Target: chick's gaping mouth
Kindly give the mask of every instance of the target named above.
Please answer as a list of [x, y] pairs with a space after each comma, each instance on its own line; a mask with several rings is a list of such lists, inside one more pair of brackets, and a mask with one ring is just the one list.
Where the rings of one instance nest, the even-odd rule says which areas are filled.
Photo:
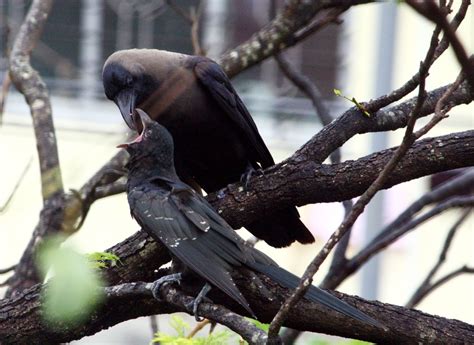
[[145, 124], [143, 120], [138, 112], [134, 110], [130, 115], [131, 120], [135, 126], [136, 132], [137, 130], [138, 135], [133, 141], [126, 143], [118, 145], [117, 148], [126, 148], [132, 144], [141, 142], [142, 141], [145, 128]]

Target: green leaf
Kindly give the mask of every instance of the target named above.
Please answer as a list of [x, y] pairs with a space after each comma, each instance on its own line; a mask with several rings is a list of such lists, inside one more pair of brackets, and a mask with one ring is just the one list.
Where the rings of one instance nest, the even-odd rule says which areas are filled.
[[370, 117], [371, 117], [371, 115], [364, 106], [364, 105], [358, 102], [355, 98], [356, 97], [348, 98], [348, 97], [343, 95], [341, 91], [338, 89], [333, 89], [334, 92], [336, 96], [342, 97], [347, 100], [353, 103], [365, 116]]
[[95, 252], [87, 254], [86, 255], [86, 256], [92, 268], [99, 269], [103, 268], [112, 267], [120, 263], [120, 258], [116, 255], [111, 253], [105, 252]]
[[61, 246], [62, 238], [58, 236], [53, 238], [47, 239], [41, 246], [38, 253], [37, 261], [37, 265], [44, 278], [49, 271], [53, 276], [45, 287], [42, 292], [43, 302], [42, 306], [44, 319], [52, 328], [61, 328], [65, 326], [78, 325], [88, 318], [90, 314], [101, 300], [103, 296], [99, 292], [99, 287], [103, 285], [97, 273], [90, 265], [87, 259], [81, 254], [72, 249], [65, 246]]
[[190, 325], [185, 322], [181, 317], [175, 315], [171, 317], [170, 326], [176, 331], [177, 335], [170, 335], [160, 331], [154, 335], [156, 336], [152, 340], [152, 344], [158, 342], [163, 345], [211, 345], [216, 345], [227, 344], [231, 338], [235, 337], [236, 334], [228, 330], [213, 332], [204, 337], [195, 336], [192, 338], [187, 338], [186, 335], [191, 329]]
[[352, 339], [336, 341], [331, 341], [327, 339], [318, 336], [311, 339], [308, 343], [308, 345], [332, 345], [330, 344], [337, 345], [368, 345], [372, 343], [370, 343], [358, 340]]
[[262, 323], [257, 320], [250, 318], [245, 318], [252, 323], [258, 328], [262, 330], [267, 333], [268, 333], [269, 327], [271, 325], [263, 323]]

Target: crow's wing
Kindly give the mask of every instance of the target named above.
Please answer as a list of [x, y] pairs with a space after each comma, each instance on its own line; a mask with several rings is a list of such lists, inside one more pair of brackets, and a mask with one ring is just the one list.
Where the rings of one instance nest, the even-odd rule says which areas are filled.
[[[153, 237], [164, 244], [174, 256], [193, 271], [228, 295], [244, 307], [250, 314], [254, 315], [248, 303], [236, 286], [230, 274], [233, 267], [256, 261], [266, 263], [266, 255], [258, 253], [255, 257], [253, 250], [248, 251], [243, 242], [203, 199], [189, 187], [182, 183], [168, 181], [164, 179], [158, 179], [128, 191], [128, 196], [133, 216], [143, 228]], [[165, 182], [169, 188], [162, 188]]]
[[195, 74], [197, 78], [223, 110], [234, 123], [242, 134], [242, 140], [247, 143], [248, 148], [252, 154], [250, 158], [258, 162], [265, 168], [274, 164], [273, 158], [260, 135], [254, 122], [246, 107], [234, 89], [228, 77], [219, 65], [210, 59], [202, 57], [198, 57], [194, 69]]

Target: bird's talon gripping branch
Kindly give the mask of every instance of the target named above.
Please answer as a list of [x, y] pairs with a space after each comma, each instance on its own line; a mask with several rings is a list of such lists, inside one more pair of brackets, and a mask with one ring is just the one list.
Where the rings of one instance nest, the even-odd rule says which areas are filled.
[[197, 322], [200, 322], [204, 320], [204, 318], [200, 317], [198, 314], [198, 309], [199, 305], [205, 297], [210, 290], [211, 290], [211, 286], [207, 283], [206, 283], [201, 290], [197, 296], [194, 300], [193, 305], [193, 313]]
[[176, 274], [172, 274], [164, 276], [155, 281], [151, 289], [153, 296], [156, 300], [161, 300], [160, 293], [160, 289], [163, 284], [168, 283], [176, 283], [180, 284], [182, 277], [181, 273], [174, 273]]
[[255, 169], [249, 162], [244, 173], [241, 175], [240, 182], [243, 184], [244, 190], [247, 190], [249, 181], [252, 176], [261, 176], [264, 174], [262, 169]]

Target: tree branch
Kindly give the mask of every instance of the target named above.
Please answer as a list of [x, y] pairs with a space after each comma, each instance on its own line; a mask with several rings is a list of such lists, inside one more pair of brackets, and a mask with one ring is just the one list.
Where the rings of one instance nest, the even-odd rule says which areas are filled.
[[433, 291], [457, 276], [464, 274], [474, 274], [474, 267], [470, 267], [465, 265], [447, 274], [441, 278], [425, 287], [421, 291], [417, 291], [417, 295], [412, 298], [407, 304], [409, 305], [413, 303], [413, 306], [415, 306], [424, 298]]
[[[408, 119], [404, 137], [401, 144], [395, 151], [386, 164], [375, 179], [355, 203], [349, 213], [344, 219], [336, 230], [330, 237], [323, 247], [307, 267], [298, 286], [290, 297], [284, 303], [270, 324], [268, 334], [270, 340], [278, 338], [279, 331], [288, 315], [289, 312], [304, 295], [312, 282], [314, 276], [331, 251], [345, 234], [349, 232], [355, 222], [378, 191], [383, 188], [390, 175], [413, 144], [421, 135], [416, 135], [422, 132], [423, 128], [414, 134], [413, 131], [416, 121], [426, 98], [425, 82], [429, 69], [429, 62], [434, 54], [437, 44], [432, 44], [429, 49], [424, 60], [420, 66], [420, 77], [419, 90], [416, 104]], [[437, 115], [424, 128], [427, 127], [437, 120]], [[448, 92], [452, 90], [454, 86], [447, 91]]]
[[[381, 96], [376, 99], [369, 102], [364, 107], [371, 113], [389, 105], [401, 99], [416, 88], [419, 84], [420, 78], [420, 74], [418, 71], [412, 78], [399, 88], [389, 93], [391, 94]], [[430, 66], [444, 53], [449, 46], [449, 42], [446, 36], [438, 43], [438, 38], [441, 28], [438, 24], [434, 30], [431, 38], [430, 45], [437, 45], [433, 57], [428, 61], [425, 62]], [[465, 17], [469, 6], [469, 1], [462, 1], [456, 14], [450, 24], [451, 29], [455, 32]], [[451, 3], [447, 6], [443, 5], [442, 7], [444, 12], [448, 13], [452, 4]]]
[[11, 81], [9, 74], [5, 74], [5, 75], [1, 84], [0, 91], [0, 128], [3, 124], [3, 121], [4, 109], [8, 93], [10, 87]]
[[[413, 0], [407, 0], [407, 3], [420, 14], [433, 22], [440, 27], [441, 27], [447, 39], [450, 43], [468, 81], [472, 88], [474, 88], [474, 56], [469, 57], [453, 29], [447, 20], [446, 15], [440, 7], [432, 0], [426, 0], [422, 2], [418, 2]], [[469, 5], [470, 1], [466, 0], [463, 0], [463, 4]]]
[[0, 274], [5, 274], [10, 272], [14, 270], [16, 266], [17, 265], [13, 265], [4, 269], [0, 269]]
[[439, 270], [439, 269], [446, 260], [448, 251], [452, 243], [452, 241], [461, 224], [466, 220], [472, 210], [471, 208], [467, 208], [461, 215], [457, 221], [453, 225], [449, 231], [444, 244], [437, 261], [426, 277], [415, 292], [408, 302], [407, 301], [406, 307], [411, 308], [415, 307], [429, 292], [434, 291], [430, 288], [435, 284], [432, 284], [432, 280], [435, 275]]
[[30, 56], [41, 33], [52, 6], [52, 0], [35, 0], [31, 6], [26, 18], [19, 31], [12, 48], [9, 61], [10, 76], [14, 85], [25, 97], [26, 101], [30, 107], [36, 139], [41, 171], [43, 201], [45, 202], [55, 195], [63, 193], [63, 187], [53, 120], [51, 114], [51, 106], [47, 88], [37, 71], [33, 69], [30, 63]]
[[[184, 310], [183, 305], [192, 300], [188, 295], [194, 296], [197, 291], [178, 290], [170, 285], [163, 287], [162, 296], [173, 303], [177, 302], [180, 307], [163, 301], [159, 302], [152, 298], [148, 290], [144, 288], [146, 283], [126, 284], [132, 293], [119, 292], [116, 287], [105, 288], [109, 296], [104, 305], [96, 310], [90, 317], [85, 324], [74, 327], [63, 324], [57, 325], [59, 329], [54, 331], [41, 321], [40, 298], [41, 284], [24, 291], [14, 298], [0, 301], [0, 341], [10, 344], [20, 344], [26, 341], [30, 344], [40, 344], [56, 342], [66, 342], [96, 333], [123, 321], [141, 316], [170, 313]], [[329, 292], [377, 319], [389, 328], [388, 331], [361, 324], [342, 315], [328, 310], [318, 304], [309, 302], [300, 303], [291, 311], [286, 325], [296, 329], [362, 339], [373, 342], [388, 344], [413, 343], [460, 343], [474, 337], [474, 326], [459, 321], [447, 319], [400, 307], [333, 292]], [[254, 284], [249, 284], [248, 277], [245, 271], [239, 270], [236, 281], [239, 288], [247, 298], [262, 322], [268, 322], [273, 318], [285, 296], [289, 295], [290, 291], [279, 286], [263, 275], [258, 275], [274, 297], [270, 302], [267, 296]], [[200, 310], [200, 314], [209, 318], [223, 318], [227, 316], [221, 306], [205, 303]], [[218, 291], [211, 290], [210, 298], [217, 304], [221, 304], [232, 310], [241, 310], [226, 295]], [[243, 320], [238, 315], [228, 322]]]
[[458, 195], [462, 195], [465, 191], [470, 189], [474, 183], [474, 169], [469, 169], [464, 173], [438, 186], [433, 190], [425, 194], [413, 203], [393, 221], [381, 231], [377, 237], [373, 239], [372, 243], [377, 243], [384, 239], [392, 233], [409, 223], [413, 219], [411, 218], [425, 207], [431, 204], [440, 203], [450, 198]]
[[40, 218], [26, 249], [22, 256], [13, 276], [9, 278], [9, 288], [6, 293], [7, 297], [17, 290], [21, 290], [40, 282], [35, 268], [34, 261], [35, 250], [46, 234], [53, 234], [58, 233], [71, 234], [78, 230], [86, 216], [90, 206], [96, 198], [95, 192], [97, 188], [104, 186], [116, 180], [121, 175], [119, 174], [128, 158], [128, 154], [124, 150], [120, 151], [83, 185], [78, 192], [66, 195], [60, 194], [47, 201], [40, 214]]
[[[294, 45], [308, 36], [304, 35], [297, 36], [297, 32], [301, 30], [311, 23], [315, 16], [325, 9], [338, 8], [343, 12], [352, 6], [373, 1], [369, 0], [335, 0], [317, 1], [313, 0], [309, 1], [292, 0], [287, 3], [282, 12], [277, 15], [274, 19], [251, 37], [245, 42], [223, 54], [218, 61], [230, 78], [243, 70], [247, 69], [280, 51]], [[318, 29], [333, 21], [334, 13], [326, 13], [330, 20], [325, 21], [324, 25], [319, 25]], [[315, 31], [313, 28], [311, 32]]]
[[[239, 228], [266, 214], [270, 214], [278, 209], [294, 205], [300, 206], [312, 203], [341, 201], [350, 199], [361, 195], [375, 179], [380, 171], [388, 162], [395, 149], [393, 148], [371, 154], [354, 161], [348, 161], [338, 164], [326, 165], [303, 160], [298, 161], [290, 159], [266, 170], [264, 175], [250, 179], [248, 190], [243, 191], [239, 183], [233, 184], [217, 193], [208, 195], [207, 199], [234, 228]], [[401, 161], [398, 167], [392, 172], [382, 188], [386, 189], [403, 182], [442, 171], [474, 165], [474, 131], [467, 131], [418, 141]]]
[[366, 262], [372, 257], [404, 235], [425, 221], [447, 210], [455, 207], [466, 208], [470, 208], [474, 206], [474, 197], [471, 196], [467, 197], [455, 197], [440, 204], [423, 215], [400, 228], [396, 228], [382, 237], [372, 240], [367, 246], [351, 259], [347, 261], [345, 266], [331, 278], [332, 282], [331, 286], [336, 286], [348, 277], [354, 273]]
[[[341, 147], [344, 143], [357, 134], [395, 130], [403, 128], [407, 125], [408, 115], [413, 109], [416, 103], [416, 96], [402, 103], [386, 109], [379, 110], [370, 117], [362, 116], [359, 109], [356, 107], [349, 109], [329, 125], [325, 127], [312, 138], [289, 159], [308, 160], [312, 160], [316, 162], [323, 162], [336, 148]], [[419, 113], [419, 118], [434, 113], [436, 105], [441, 97], [445, 94], [452, 84], [449, 84], [427, 93], [425, 102]], [[468, 82], [463, 82], [453, 93], [450, 98], [448, 103], [452, 106], [471, 103], [473, 99]]]

